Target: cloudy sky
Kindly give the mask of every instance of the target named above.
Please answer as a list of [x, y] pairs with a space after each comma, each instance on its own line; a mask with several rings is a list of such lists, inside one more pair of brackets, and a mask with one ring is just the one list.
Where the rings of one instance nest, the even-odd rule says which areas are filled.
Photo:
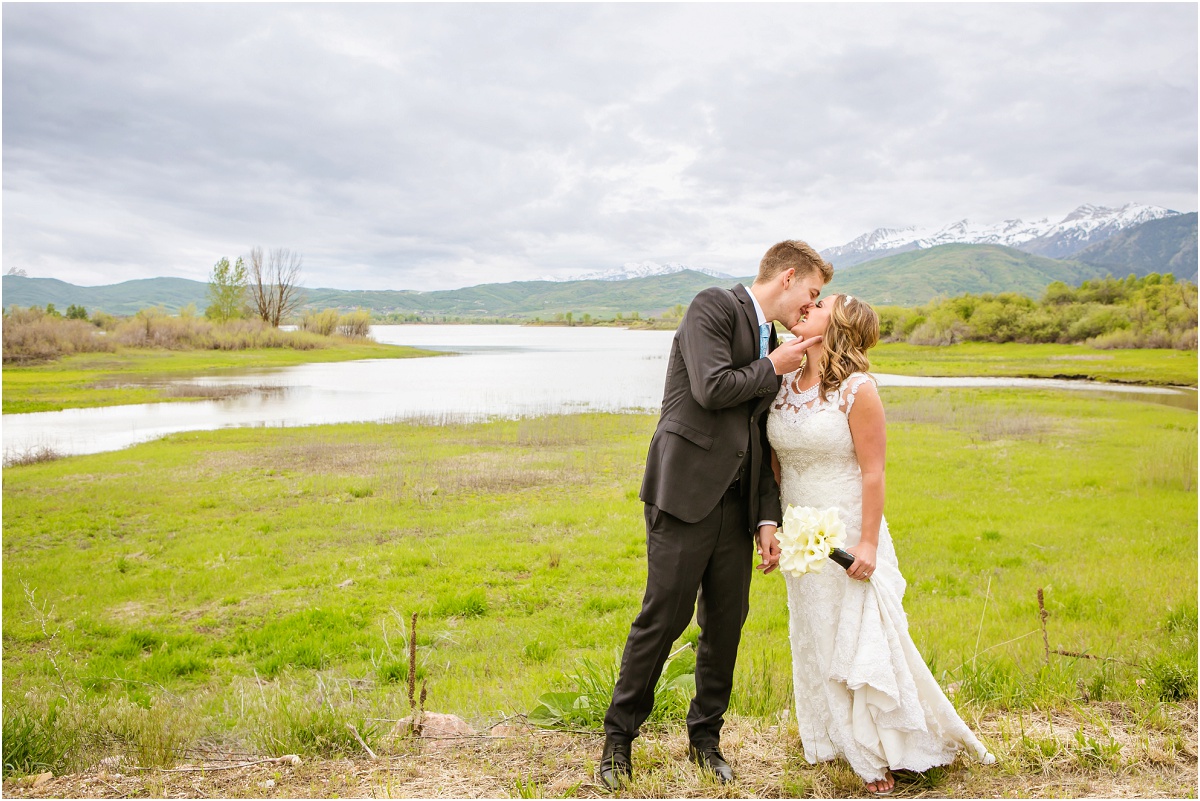
[[3, 267], [88, 285], [169, 274], [203, 280], [217, 258], [245, 253], [254, 244], [302, 252], [305, 285], [347, 288], [431, 289], [575, 274], [643, 261], [680, 262], [742, 275], [752, 273], [765, 247], [783, 238], [802, 238], [823, 249], [875, 228], [1064, 216], [1079, 204], [1121, 205], [1132, 200], [1192, 212], [1197, 206], [1197, 8], [1195, 4], [576, 5], [9, 4], [3, 7]]

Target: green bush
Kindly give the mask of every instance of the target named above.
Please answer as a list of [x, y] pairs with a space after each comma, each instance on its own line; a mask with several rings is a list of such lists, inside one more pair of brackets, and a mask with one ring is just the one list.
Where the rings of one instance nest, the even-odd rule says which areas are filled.
[[349, 338], [363, 339], [368, 337], [371, 319], [369, 312], [360, 309], [341, 316], [337, 323], [337, 333]]
[[1152, 274], [1141, 279], [1131, 276], [1122, 280], [1110, 278], [1086, 281], [1076, 290], [1059, 281], [1048, 286], [1041, 302], [1013, 293], [968, 295], [936, 300], [920, 308], [879, 307], [881, 340], [904, 341], [917, 345], [947, 345], [962, 341], [1041, 343], [1086, 343], [1095, 348], [1152, 348], [1195, 349], [1197, 340], [1197, 289], [1195, 283], [1177, 283], [1171, 275]]
[[326, 309], [320, 312], [309, 311], [305, 313], [299, 325], [300, 329], [323, 336], [331, 336], [338, 327], [339, 317], [338, 312], [334, 309]]

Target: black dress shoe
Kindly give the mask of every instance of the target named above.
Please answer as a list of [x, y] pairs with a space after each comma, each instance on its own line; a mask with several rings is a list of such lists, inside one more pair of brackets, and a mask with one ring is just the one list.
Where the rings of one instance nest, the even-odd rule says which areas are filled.
[[725, 784], [733, 783], [734, 777], [733, 772], [716, 745], [704, 748], [698, 748], [694, 746], [689, 746], [689, 758], [698, 765], [701, 769], [710, 771], [715, 774], [720, 783]]
[[599, 778], [603, 785], [610, 791], [616, 791], [622, 782], [630, 779], [632, 775], [631, 750], [631, 742], [608, 736], [605, 740], [599, 768]]

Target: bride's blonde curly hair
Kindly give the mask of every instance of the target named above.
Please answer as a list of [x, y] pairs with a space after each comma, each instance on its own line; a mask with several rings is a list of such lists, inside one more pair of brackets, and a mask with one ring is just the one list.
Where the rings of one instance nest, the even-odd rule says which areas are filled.
[[850, 295], [840, 294], [835, 296], [822, 343], [822, 354], [818, 365], [819, 385], [819, 397], [824, 397], [837, 389], [848, 376], [855, 372], [868, 372], [871, 365], [865, 352], [879, 342], [879, 316], [869, 304]]

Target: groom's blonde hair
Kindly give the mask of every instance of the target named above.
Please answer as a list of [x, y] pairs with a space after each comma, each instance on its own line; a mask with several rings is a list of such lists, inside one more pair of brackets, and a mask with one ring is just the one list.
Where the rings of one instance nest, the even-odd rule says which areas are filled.
[[804, 277], [814, 274], [820, 275], [823, 283], [828, 283], [833, 278], [833, 266], [827, 262], [807, 243], [799, 240], [786, 240], [771, 246], [762, 258], [756, 280], [760, 282], [768, 281], [790, 268], [795, 268], [797, 277]]
[[870, 364], [865, 352], [879, 342], [879, 316], [872, 307], [864, 301], [845, 294], [833, 295], [833, 305], [823, 337], [821, 360], [818, 366], [819, 396], [823, 398], [840, 387], [843, 381], [854, 372], [869, 372]]

